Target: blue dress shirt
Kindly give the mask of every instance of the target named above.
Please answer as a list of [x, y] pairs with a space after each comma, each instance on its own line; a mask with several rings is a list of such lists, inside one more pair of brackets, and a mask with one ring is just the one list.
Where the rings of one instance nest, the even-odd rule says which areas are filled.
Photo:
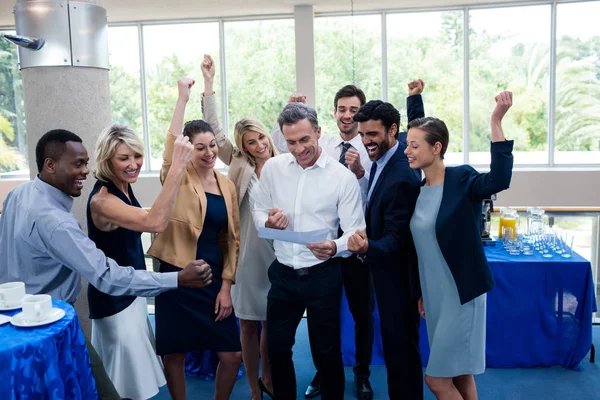
[[155, 296], [162, 292], [177, 287], [177, 273], [157, 273], [135, 270], [131, 267], [123, 267], [104, 255], [81, 229], [79, 222], [71, 212], [73, 199], [62, 191], [36, 178], [35, 180], [22, 184], [9, 193], [3, 205], [3, 212], [0, 221], [0, 283], [15, 281], [24, 281], [28, 294], [49, 294], [53, 297], [72, 303], [76, 300], [80, 290], [80, 275], [102, 292], [113, 295]]
[[376, 186], [378, 178], [388, 162], [396, 152], [398, 149], [398, 141], [397, 143], [392, 147], [381, 157], [375, 162], [377, 165], [375, 174], [373, 178], [372, 183], [369, 188], [367, 198], [367, 204], [371, 197], [375, 186]]

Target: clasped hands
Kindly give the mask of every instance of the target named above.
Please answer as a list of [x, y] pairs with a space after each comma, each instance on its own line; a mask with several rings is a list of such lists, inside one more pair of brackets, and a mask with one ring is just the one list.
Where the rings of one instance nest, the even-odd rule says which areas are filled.
[[[307, 247], [315, 256], [317, 258], [321, 260], [326, 260], [334, 256], [337, 252], [337, 246], [333, 240], [326, 240], [320, 243], [312, 243], [307, 245]], [[265, 227], [273, 229], [285, 230], [288, 227], [289, 223], [288, 217], [284, 214], [283, 210], [279, 208], [272, 208], [269, 212]]]

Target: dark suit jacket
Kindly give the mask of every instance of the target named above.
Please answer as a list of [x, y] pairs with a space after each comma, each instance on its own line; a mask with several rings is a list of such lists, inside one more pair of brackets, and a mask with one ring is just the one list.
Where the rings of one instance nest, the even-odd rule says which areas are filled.
[[439, 246], [453, 276], [457, 287], [461, 303], [464, 304], [490, 290], [494, 287], [494, 281], [486, 258], [481, 240], [481, 213], [482, 201], [492, 195], [508, 188], [512, 177], [513, 158], [512, 153], [513, 141], [491, 143], [491, 164], [489, 173], [479, 173], [470, 166], [446, 167], [445, 172], [443, 195], [439, 213], [436, 222], [436, 235]]
[[366, 256], [371, 268], [381, 268], [396, 271], [400, 276], [400, 285], [399, 290], [406, 290], [412, 300], [420, 297], [420, 289], [415, 251], [409, 225], [420, 190], [420, 180], [415, 173], [409, 166], [408, 161], [404, 153], [405, 144], [399, 141], [397, 151], [387, 163], [377, 180], [365, 213], [366, 229], [369, 245]]

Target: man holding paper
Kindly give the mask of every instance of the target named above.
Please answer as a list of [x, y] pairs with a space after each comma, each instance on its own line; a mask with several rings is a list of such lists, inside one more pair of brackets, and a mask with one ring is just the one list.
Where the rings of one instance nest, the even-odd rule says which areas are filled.
[[[296, 399], [296, 381], [291, 349], [294, 343], [295, 332], [305, 310], [307, 310], [309, 327], [319, 332], [315, 345], [321, 366], [323, 399], [342, 399], [344, 391], [344, 373], [341, 354], [340, 333], [340, 311], [342, 279], [338, 258], [350, 256], [347, 246], [349, 236], [358, 230], [365, 230], [360, 187], [354, 175], [338, 161], [328, 156], [318, 145], [321, 133], [315, 109], [300, 103], [291, 103], [286, 106], [277, 120], [290, 152], [268, 160], [263, 168], [258, 196], [255, 204], [254, 219], [258, 229], [274, 238], [275, 259], [269, 270], [270, 288], [267, 304], [267, 319], [269, 326], [267, 340], [275, 397], [285, 399]], [[300, 243], [325, 237], [321, 242], [305, 245]], [[337, 239], [339, 227], [346, 233]], [[274, 234], [273, 230], [286, 230], [280, 235]]]

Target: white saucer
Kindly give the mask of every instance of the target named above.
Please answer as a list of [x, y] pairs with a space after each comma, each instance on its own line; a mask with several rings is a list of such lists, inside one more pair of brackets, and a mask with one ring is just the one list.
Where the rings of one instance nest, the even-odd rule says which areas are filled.
[[17, 314], [12, 317], [10, 321], [12, 325], [20, 327], [35, 327], [44, 325], [49, 324], [55, 322], [59, 320], [65, 316], [65, 310], [58, 308], [52, 308], [51, 312], [46, 319], [39, 321], [32, 321], [25, 319], [22, 312]]
[[4, 303], [0, 303], [0, 312], [3, 311], [11, 311], [19, 309], [23, 308], [22, 307], [22, 301], [26, 298], [31, 296], [30, 294], [26, 294], [21, 300], [20, 302], [16, 304], [6, 305]]
[[11, 317], [3, 315], [0, 315], [0, 326], [4, 324], [9, 322], [11, 319]]
[[22, 307], [20, 303], [19, 304], [13, 305], [8, 305], [0, 304], [0, 311], [11, 311], [19, 309], [23, 308]]

